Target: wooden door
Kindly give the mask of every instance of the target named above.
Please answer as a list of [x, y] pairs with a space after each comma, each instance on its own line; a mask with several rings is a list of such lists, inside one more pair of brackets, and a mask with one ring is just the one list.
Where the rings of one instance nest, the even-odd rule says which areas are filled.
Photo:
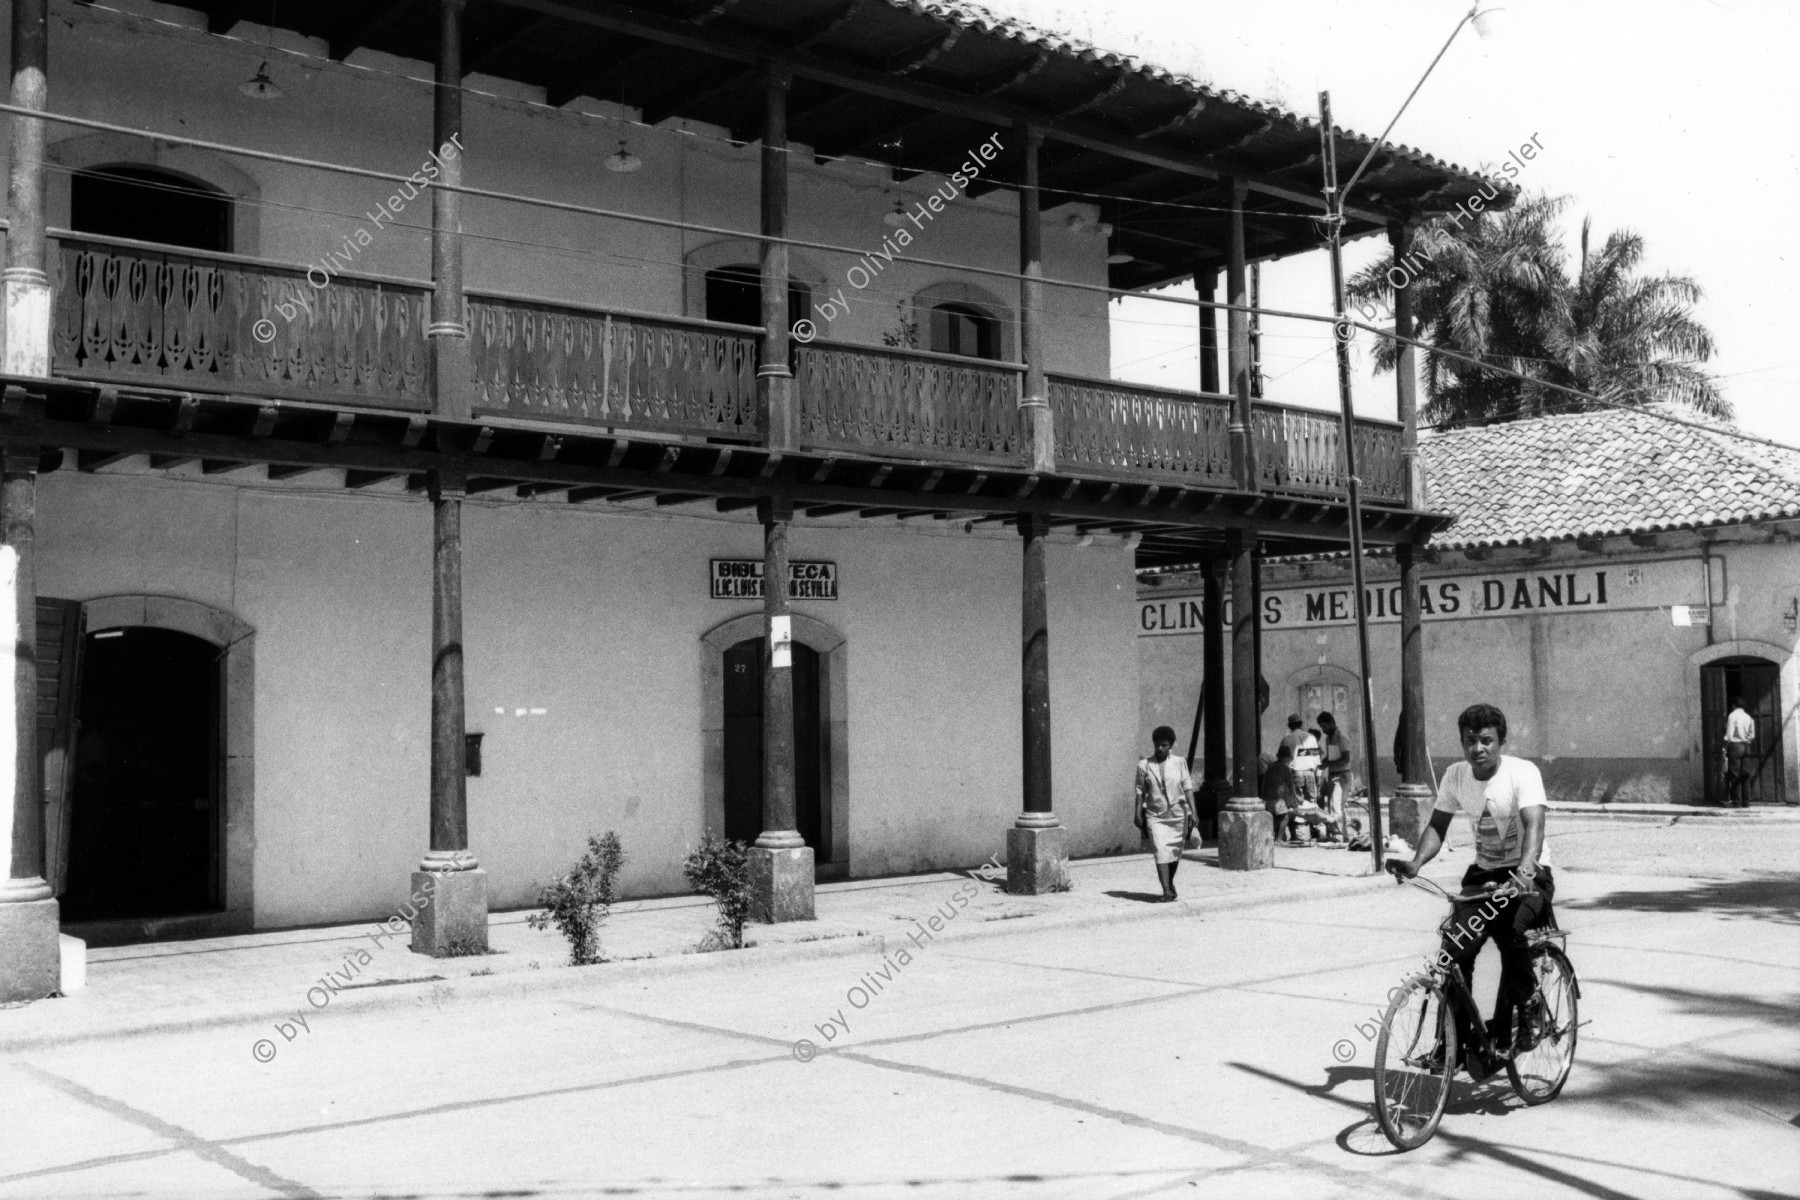
[[[724, 724], [725, 838], [753, 843], [762, 830], [763, 776], [763, 642], [758, 638], [738, 642], [725, 653]], [[793, 642], [794, 723], [796, 824], [806, 844], [814, 849], [816, 862], [828, 861], [829, 847], [822, 841], [822, 762], [820, 660], [817, 652], [799, 642]]]
[[1748, 797], [1751, 803], [1781, 803], [1785, 801], [1785, 780], [1783, 774], [1779, 666], [1762, 658], [1741, 657], [1726, 659], [1701, 667], [1704, 798], [1715, 805], [1724, 799], [1723, 762], [1723, 737], [1732, 696], [1741, 696], [1757, 730], [1746, 765], [1749, 773]]

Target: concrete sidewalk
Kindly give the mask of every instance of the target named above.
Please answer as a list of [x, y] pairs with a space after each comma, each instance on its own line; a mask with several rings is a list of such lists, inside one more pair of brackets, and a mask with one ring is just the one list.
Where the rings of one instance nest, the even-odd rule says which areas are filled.
[[[599, 933], [605, 964], [567, 967], [567, 946], [554, 931], [532, 931], [523, 912], [495, 913], [490, 920], [490, 955], [435, 960], [411, 953], [405, 933], [381, 938], [377, 923], [90, 949], [87, 987], [73, 995], [0, 1008], [0, 1053], [37, 1046], [203, 1026], [283, 1020], [329, 1009], [445, 1004], [461, 997], [575, 988], [634, 976], [694, 970], [728, 970], [789, 958], [882, 953], [887, 946], [933, 932], [920, 924], [939, 914], [937, 938], [961, 941], [999, 933], [1146, 919], [1192, 918], [1223, 909], [1315, 899], [1392, 885], [1372, 875], [1369, 853], [1321, 848], [1277, 848], [1274, 870], [1235, 873], [1218, 868], [1216, 848], [1188, 852], [1176, 904], [1158, 904], [1155, 870], [1147, 853], [1072, 862], [1070, 892], [1040, 896], [1010, 896], [1003, 891], [1004, 871], [988, 869], [823, 884], [816, 890], [817, 921], [747, 927], [745, 952], [705, 953], [716, 915], [710, 900], [689, 896], [617, 903]], [[1466, 853], [1447, 850], [1429, 873], [1453, 876], [1466, 865]]]

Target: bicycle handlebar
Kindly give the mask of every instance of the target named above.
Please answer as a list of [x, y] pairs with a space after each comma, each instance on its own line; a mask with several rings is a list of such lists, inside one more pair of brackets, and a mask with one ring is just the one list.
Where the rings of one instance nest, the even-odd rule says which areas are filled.
[[1432, 881], [1421, 876], [1413, 876], [1403, 881], [1441, 898], [1452, 904], [1475, 902], [1484, 900], [1495, 894], [1501, 885], [1492, 884], [1476, 892], [1454, 894]]

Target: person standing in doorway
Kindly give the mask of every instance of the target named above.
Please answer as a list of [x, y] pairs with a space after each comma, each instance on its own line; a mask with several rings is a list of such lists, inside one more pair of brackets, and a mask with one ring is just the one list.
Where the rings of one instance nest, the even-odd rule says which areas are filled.
[[1136, 781], [1136, 826], [1151, 840], [1158, 878], [1162, 888], [1161, 902], [1172, 902], [1177, 898], [1174, 883], [1182, 852], [1195, 820], [1191, 796], [1195, 789], [1186, 761], [1171, 754], [1176, 735], [1171, 727], [1159, 726], [1152, 732], [1153, 755], [1138, 762]]
[[1321, 747], [1326, 780], [1320, 804], [1334, 830], [1334, 840], [1341, 839], [1345, 824], [1345, 807], [1350, 784], [1351, 758], [1347, 743], [1331, 712], [1322, 710], [1316, 719], [1324, 736]]
[[1726, 785], [1724, 806], [1748, 807], [1749, 756], [1756, 737], [1755, 721], [1746, 710], [1741, 696], [1732, 696], [1731, 710], [1727, 717], [1724, 739], [1726, 758]]

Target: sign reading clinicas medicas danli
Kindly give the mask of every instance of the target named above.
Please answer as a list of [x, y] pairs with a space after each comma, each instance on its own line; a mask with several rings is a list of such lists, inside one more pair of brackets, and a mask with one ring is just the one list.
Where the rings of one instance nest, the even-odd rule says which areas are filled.
[[[711, 559], [710, 564], [710, 597], [717, 599], [760, 599], [764, 596], [763, 577], [764, 563], [757, 559]], [[789, 561], [789, 598], [795, 600], [837, 601], [839, 569], [834, 561]]]
[[[1421, 616], [1425, 621], [1611, 612], [1697, 606], [1704, 610], [1706, 583], [1700, 560], [1667, 560], [1599, 567], [1545, 569], [1425, 579], [1420, 588]], [[1352, 587], [1341, 584], [1316, 584], [1294, 588], [1264, 589], [1261, 617], [1263, 628], [1349, 625], [1356, 619]], [[1203, 627], [1202, 600], [1197, 594], [1171, 594], [1166, 597], [1139, 598], [1138, 631], [1140, 636], [1199, 634]], [[1366, 588], [1369, 617], [1375, 623], [1399, 621], [1403, 594], [1397, 580], [1371, 582]], [[1230, 603], [1227, 597], [1225, 623], [1231, 625]], [[1722, 582], [1715, 579], [1714, 594], [1723, 594]]]

